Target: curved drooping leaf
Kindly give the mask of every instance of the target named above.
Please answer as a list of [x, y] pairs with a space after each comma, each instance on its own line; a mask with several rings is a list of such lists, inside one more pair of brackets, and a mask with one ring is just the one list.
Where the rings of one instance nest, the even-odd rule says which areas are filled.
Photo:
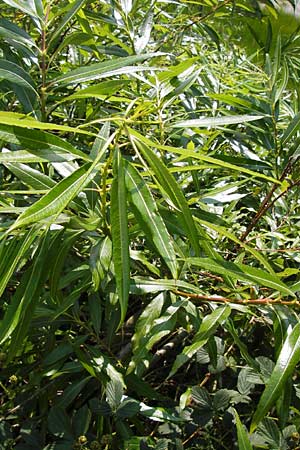
[[120, 151], [116, 148], [114, 155], [114, 159], [113, 174], [114, 176], [111, 188], [111, 222], [112, 244], [112, 254], [114, 266], [116, 281], [118, 295], [120, 307], [120, 319], [119, 326], [124, 322], [127, 309], [130, 284], [130, 268], [129, 245], [128, 229], [127, 208], [127, 195], [125, 183], [124, 163]]
[[[32, 129], [28, 129], [28, 127], [23, 127], [23, 121], [18, 119], [18, 123], [22, 122], [20, 126], [0, 124], [0, 139], [4, 142], [19, 145], [22, 149], [27, 150], [33, 155], [46, 161], [57, 162], [70, 161], [78, 158], [89, 161], [90, 159], [85, 153], [75, 148], [73, 145], [57, 136], [40, 130]], [[14, 154], [10, 153], [10, 157], [4, 152], [0, 154], [0, 161], [14, 162]], [[37, 127], [40, 122], [34, 121], [30, 121], [34, 126], [37, 122]], [[22, 158], [21, 153], [18, 157]], [[11, 160], [7, 161], [11, 156]]]
[[13, 84], [18, 85], [31, 92], [35, 98], [38, 94], [35, 88], [34, 82], [30, 76], [23, 68], [16, 64], [7, 60], [0, 59], [0, 80], [3, 79]]
[[27, 225], [45, 220], [57, 215], [62, 212], [65, 208], [78, 193], [90, 182], [94, 175], [91, 171], [91, 165], [87, 163], [76, 171], [53, 187], [48, 193], [32, 205], [27, 208], [18, 218], [15, 223], [11, 226], [10, 231]]
[[19, 263], [21, 259], [28, 250], [36, 238], [37, 238], [38, 232], [36, 229], [32, 228], [19, 239], [14, 239], [7, 241], [2, 241], [0, 244], [0, 295], [1, 297], [11, 277]]
[[200, 253], [199, 239], [197, 229], [192, 215], [186, 200], [174, 177], [169, 172], [164, 164], [155, 154], [155, 153], [139, 141], [135, 141], [139, 149], [147, 159], [158, 181], [160, 187], [167, 193], [174, 204], [179, 210], [179, 216], [186, 233], [190, 240], [191, 244], [197, 255]]
[[4, 2], [5, 3], [12, 7], [20, 10], [34, 18], [44, 19], [43, 18], [44, 14], [42, 0], [3, 0]]
[[170, 146], [162, 145], [158, 143], [152, 141], [131, 128], [129, 130], [130, 134], [151, 148], [156, 148], [172, 154], [173, 153], [181, 155], [185, 159], [191, 158], [194, 159], [202, 160], [213, 165], [214, 166], [232, 170], [236, 172], [244, 173], [252, 176], [256, 178], [260, 178], [278, 184], [282, 184], [278, 179], [266, 175], [260, 172], [256, 172], [240, 165], [231, 163], [226, 161], [221, 158], [208, 156], [207, 155], [197, 151], [192, 151], [187, 149], [183, 149], [179, 147]]
[[233, 115], [235, 116], [213, 117], [209, 118], [205, 117], [197, 119], [193, 119], [184, 121], [180, 121], [173, 124], [172, 123], [172, 127], [176, 128], [203, 127], [215, 127], [225, 125], [238, 124], [262, 119], [266, 117], [265, 115]]
[[19, 127], [28, 129], [29, 128], [43, 130], [56, 130], [64, 132], [78, 133], [92, 136], [96, 136], [94, 134], [83, 130], [79, 128], [73, 128], [68, 126], [45, 122], [41, 122], [33, 119], [23, 114], [11, 112], [0, 111], [0, 124]]
[[138, 71], [145, 70], [148, 68], [141, 66], [133, 66], [131, 65], [161, 55], [161, 53], [149, 53], [149, 54], [129, 56], [127, 57], [113, 59], [99, 63], [89, 65], [89, 66], [79, 68], [66, 73], [51, 81], [51, 84], [65, 84], [80, 83], [117, 75]]
[[13, 44], [14, 48], [25, 48], [28, 53], [33, 57], [35, 56], [33, 49], [37, 50], [38, 48], [31, 36], [27, 33], [21, 28], [15, 24], [6, 19], [2, 18], [0, 20], [0, 36], [8, 42]]
[[270, 378], [267, 383], [264, 391], [260, 399], [256, 410], [253, 417], [250, 429], [250, 432], [253, 432], [261, 421], [270, 410], [279, 396], [283, 391], [286, 382], [292, 374], [300, 358], [300, 323], [298, 323], [286, 338], [281, 350]]
[[282, 145], [286, 145], [296, 134], [298, 130], [299, 132], [300, 126], [300, 113], [299, 113], [295, 115], [289, 124], [282, 137], [281, 140]]
[[[40, 292], [42, 288], [45, 275], [46, 255], [48, 251], [49, 237], [51, 236], [47, 232], [42, 239], [38, 251], [38, 256], [34, 260], [31, 267], [29, 267], [22, 277], [22, 281], [18, 287], [12, 300], [7, 309], [1, 322], [0, 333], [0, 344], [7, 340], [18, 327], [22, 333], [24, 329], [23, 322], [26, 327], [28, 323], [28, 319], [32, 317], [33, 308], [36, 304], [38, 300]], [[16, 351], [20, 343], [18, 337], [19, 333], [18, 332], [15, 341], [11, 344]], [[32, 307], [31, 314], [28, 314], [28, 308]], [[13, 356], [14, 351], [10, 352], [10, 357]]]
[[127, 163], [125, 167], [125, 180], [132, 204], [134, 205], [134, 213], [140, 225], [145, 232], [146, 238], [150, 238], [154, 244], [157, 250], [162, 257], [169, 268], [174, 279], [177, 278], [178, 267], [175, 253], [171, 238], [161, 217], [158, 211], [157, 206], [153, 197], [145, 182], [133, 165]]
[[286, 285], [274, 274], [268, 273], [260, 269], [242, 264], [234, 263], [227, 261], [213, 260], [209, 258], [187, 258], [186, 262], [196, 266], [204, 268], [209, 271], [222, 275], [226, 275], [234, 278], [238, 280], [242, 280], [249, 281], [256, 284], [274, 289], [282, 293], [282, 295], [289, 295], [293, 297], [296, 296], [291, 289]]

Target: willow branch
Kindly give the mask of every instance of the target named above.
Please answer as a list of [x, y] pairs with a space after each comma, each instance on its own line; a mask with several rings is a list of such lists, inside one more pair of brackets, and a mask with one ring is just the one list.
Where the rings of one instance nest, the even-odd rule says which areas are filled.
[[279, 298], [275, 299], [271, 298], [247, 299], [236, 299], [228, 298], [220, 296], [208, 296], [200, 294], [190, 293], [187, 292], [174, 290], [173, 293], [177, 295], [193, 299], [194, 300], [198, 300], [202, 302], [215, 303], [230, 304], [228, 303], [250, 306], [261, 306], [280, 305], [293, 306], [300, 307], [300, 303], [297, 299], [291, 300], [283, 300]]

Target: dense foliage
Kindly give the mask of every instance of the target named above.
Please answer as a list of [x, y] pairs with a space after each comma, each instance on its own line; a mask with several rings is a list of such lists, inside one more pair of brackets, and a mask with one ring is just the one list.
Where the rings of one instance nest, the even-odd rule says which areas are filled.
[[208, 0], [63, 0], [1, 0], [0, 5], [0, 255], [0, 366], [0, 450], [141, 449], [300, 449], [300, 325], [299, 321], [300, 259], [299, 147], [300, 143], [300, 41], [297, 2]]

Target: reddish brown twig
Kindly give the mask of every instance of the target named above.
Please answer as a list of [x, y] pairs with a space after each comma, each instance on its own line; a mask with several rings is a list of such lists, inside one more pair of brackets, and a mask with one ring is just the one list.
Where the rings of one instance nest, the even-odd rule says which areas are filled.
[[186, 297], [204, 302], [212, 303], [223, 303], [227, 304], [227, 303], [244, 305], [249, 306], [257, 306], [283, 305], [300, 307], [300, 303], [297, 299], [289, 300], [282, 300], [281, 298], [271, 299], [273, 298], [243, 299], [236, 299], [228, 298], [220, 296], [208, 296], [200, 294], [190, 293], [187, 292], [174, 290], [175, 291], [171, 291], [177, 295]]

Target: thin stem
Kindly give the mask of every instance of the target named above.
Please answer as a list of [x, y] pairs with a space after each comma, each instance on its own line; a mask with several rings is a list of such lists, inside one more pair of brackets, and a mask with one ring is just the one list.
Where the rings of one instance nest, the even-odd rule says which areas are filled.
[[[260, 219], [266, 212], [274, 203], [276, 200], [272, 202], [271, 203], [271, 199], [277, 187], [277, 182], [276, 184], [274, 183], [267, 195], [265, 197], [259, 208], [259, 209], [243, 234], [240, 239], [241, 243], [245, 241], [249, 234], [256, 225]], [[279, 181], [282, 182], [291, 171], [292, 169], [292, 163], [293, 162], [289, 161], [284, 169], [280, 178]]]
[[50, 11], [50, 5], [48, 4], [46, 9], [44, 25], [41, 34], [41, 50], [40, 48], [41, 56], [41, 61], [40, 65], [41, 77], [40, 100], [41, 108], [41, 117], [42, 121], [46, 121], [46, 87], [47, 65], [46, 61], [47, 57], [47, 52], [46, 35], [47, 23]]
[[173, 290], [175, 291], [171, 291], [176, 294], [181, 296], [186, 297], [204, 302], [215, 303], [221, 303], [225, 304], [229, 303], [234, 304], [238, 304], [250, 306], [264, 306], [277, 305], [275, 304], [282, 305], [293, 306], [300, 307], [300, 301], [296, 300], [297, 299], [291, 300], [283, 300], [280, 298], [275, 299], [271, 298], [247, 299], [233, 299], [220, 296], [208, 296], [200, 294], [188, 293], [188, 292]]

